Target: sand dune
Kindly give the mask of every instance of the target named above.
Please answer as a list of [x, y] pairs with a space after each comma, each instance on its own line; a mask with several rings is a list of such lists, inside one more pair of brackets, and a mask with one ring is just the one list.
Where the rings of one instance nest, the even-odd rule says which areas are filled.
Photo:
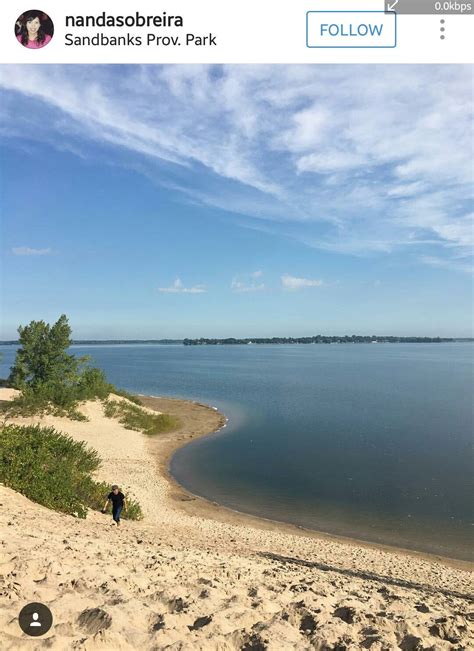
[[[181, 416], [181, 430], [152, 440], [105, 417], [100, 403], [87, 403], [83, 408], [90, 421], [76, 422], [50, 416], [21, 421], [49, 424], [96, 448], [104, 460], [98, 478], [117, 483], [141, 501], [146, 518], [141, 522], [124, 522], [120, 530], [111, 524], [111, 517], [91, 512], [85, 521], [50, 511], [0, 485], [0, 602], [0, 649], [171, 649], [175, 650], [292, 649], [369, 649], [435, 650], [472, 648], [472, 603], [468, 597], [472, 581], [467, 565], [321, 536], [234, 513], [190, 496], [170, 479], [166, 471], [170, 453], [187, 439], [219, 428], [223, 418], [213, 410], [190, 402], [147, 398], [146, 405]], [[31, 639], [21, 633], [16, 617], [21, 607], [32, 600], [47, 603], [53, 612], [54, 626], [44, 638]], [[5, 390], [1, 390], [0, 399], [8, 399]]]

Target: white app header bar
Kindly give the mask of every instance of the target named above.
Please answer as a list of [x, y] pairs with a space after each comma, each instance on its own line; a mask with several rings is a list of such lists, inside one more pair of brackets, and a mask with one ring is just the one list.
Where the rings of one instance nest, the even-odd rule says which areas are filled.
[[416, 15], [397, 12], [397, 0], [388, 3], [384, 0], [285, 0], [240, 0], [236, 2], [217, 0], [173, 0], [155, 1], [93, 0], [35, 0], [34, 6], [40, 15], [32, 15], [27, 0], [10, 0], [3, 9], [0, 26], [1, 60], [5, 63], [381, 63], [472, 63], [469, 35], [473, 33], [474, 19], [472, 13], [447, 14], [442, 12]]

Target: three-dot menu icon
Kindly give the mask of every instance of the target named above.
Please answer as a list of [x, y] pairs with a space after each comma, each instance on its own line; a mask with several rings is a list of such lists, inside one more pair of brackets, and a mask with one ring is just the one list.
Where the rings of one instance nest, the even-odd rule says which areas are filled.
[[445, 23], [445, 19], [441, 19], [440, 22], [441, 26], [440, 28], [441, 36], [440, 34], [440, 39], [443, 40], [445, 39], [445, 33], [444, 35], [445, 30], [445, 26], [444, 28]]

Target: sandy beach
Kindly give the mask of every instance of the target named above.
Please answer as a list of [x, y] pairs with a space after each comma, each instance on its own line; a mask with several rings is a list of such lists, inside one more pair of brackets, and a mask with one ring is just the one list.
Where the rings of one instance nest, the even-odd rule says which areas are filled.
[[[310, 649], [342, 651], [360, 649], [444, 650], [473, 648], [472, 575], [468, 564], [324, 535], [237, 513], [189, 494], [170, 477], [168, 467], [173, 452], [190, 440], [222, 428], [226, 419], [211, 407], [187, 401], [148, 397], [141, 400], [147, 408], [179, 416], [179, 430], [151, 438], [125, 428], [115, 420], [105, 417], [101, 402], [86, 402], [80, 409], [90, 419], [85, 422], [50, 416], [20, 419], [14, 422], [49, 424], [96, 449], [103, 460], [97, 479], [120, 484], [124, 492], [139, 500], [145, 516], [141, 522], [124, 521], [120, 530], [113, 526], [110, 516], [91, 511], [85, 521], [51, 511], [0, 485], [0, 649], [84, 649], [263, 650]], [[21, 632], [17, 619], [21, 607], [32, 601], [45, 602], [53, 612], [54, 626], [42, 639], [31, 639]], [[13, 391], [0, 388], [0, 400], [10, 399]]]

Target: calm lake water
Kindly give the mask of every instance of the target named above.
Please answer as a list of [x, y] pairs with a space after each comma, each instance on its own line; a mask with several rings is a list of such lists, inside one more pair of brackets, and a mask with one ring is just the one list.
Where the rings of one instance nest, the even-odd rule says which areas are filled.
[[[445, 344], [311, 345], [271, 345], [201, 347], [132, 345], [75, 347], [73, 353], [90, 355], [114, 384], [137, 393], [191, 398], [217, 406], [229, 417], [228, 426], [218, 434], [192, 443], [178, 451], [170, 464], [173, 474], [189, 491], [242, 511], [327, 532], [459, 558], [469, 558], [472, 545], [473, 344], [467, 343]], [[2, 347], [1, 375], [5, 376], [15, 354], [13, 347]]]

